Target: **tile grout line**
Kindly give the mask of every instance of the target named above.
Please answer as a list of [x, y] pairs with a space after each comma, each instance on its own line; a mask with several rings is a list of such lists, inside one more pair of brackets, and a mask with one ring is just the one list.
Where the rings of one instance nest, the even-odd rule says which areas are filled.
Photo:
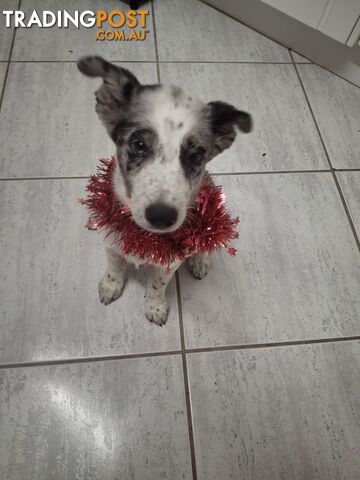
[[296, 64], [293, 59], [292, 52], [289, 53], [293, 61], [293, 65], [304, 95], [306, 101], [311, 115], [316, 129], [331, 171], [332, 177], [334, 181], [341, 201], [351, 229], [357, 246], [360, 252], [360, 240], [356, 230], [349, 210], [343, 193], [340, 184], [336, 175], [336, 171], [332, 164], [331, 159], [324, 140], [314, 112], [312, 107], [303, 82], [300, 73]]
[[[268, 39], [286, 49], [289, 53], [293, 53], [292, 49], [276, 40], [268, 35], [249, 25], [230, 14], [226, 12], [221, 10], [213, 5], [207, 3], [206, 0], [199, 0], [200, 2], [209, 7], [246, 27], [251, 30], [254, 31], [263, 37]], [[360, 86], [347, 79], [323, 66], [310, 60], [311, 63], [305, 62], [295, 62], [291, 54], [290, 56], [294, 64], [302, 64], [315, 65], [325, 70], [342, 79], [346, 82], [352, 85], [357, 88], [360, 88]], [[302, 55], [299, 52], [298, 55]], [[298, 52], [293, 52], [296, 53]]]
[[[0, 112], [2, 107], [3, 101], [5, 95], [5, 91], [8, 77], [11, 61], [13, 49], [15, 41], [16, 34], [17, 28], [14, 27], [11, 43], [8, 56], [7, 64], [3, 81], [0, 98]], [[21, 6], [21, 0], [19, 0], [18, 3], [18, 10], [20, 10]]]
[[[316, 169], [312, 170], [283, 170], [255, 171], [233, 172], [208, 172], [212, 176], [235, 176], [258, 175], [271, 175], [294, 174], [310, 174], [329, 173], [333, 172], [329, 169]], [[0, 181], [23, 181], [50, 180], [62, 180], [71, 179], [75, 180], [84, 179], [89, 179], [91, 175], [85, 176], [45, 176], [23, 177], [0, 177]], [[350, 170], [344, 169], [346, 170], [338, 170], [341, 171], [356, 171], [360, 170], [348, 169]]]
[[154, 41], [155, 53], [156, 63], [157, 75], [158, 83], [160, 83], [160, 74], [159, 55], [158, 49], [157, 34], [156, 27], [155, 14], [155, 10], [153, 0], [151, 0], [152, 16], [153, 21], [153, 25], [154, 33], [153, 31], [154, 37]]
[[329, 155], [318, 124], [312, 107], [309, 99], [304, 85], [298, 69], [297, 66], [294, 61], [292, 54], [290, 50], [290, 55], [293, 61], [293, 66], [304, 96], [306, 102], [311, 116], [317, 132], [320, 141], [327, 160], [330, 169], [332, 172], [333, 168], [332, 163]]
[[359, 251], [360, 253], [360, 239], [357, 233], [351, 214], [346, 200], [343, 192], [338, 178], [335, 171], [333, 171], [332, 174], [335, 183], [341, 200], [346, 214], [352, 231]]
[[188, 431], [189, 437], [190, 449], [192, 472], [193, 480], [197, 480], [197, 470], [196, 463], [195, 446], [191, 402], [188, 371], [186, 355], [185, 340], [183, 320], [182, 311], [181, 292], [180, 287], [180, 281], [178, 271], [175, 272], [176, 286], [177, 305], [178, 311], [178, 317], [180, 333], [181, 352], [183, 371], [185, 394], [186, 405], [188, 424]]
[[[353, 27], [348, 35], [346, 39], [346, 45], [347, 45], [350, 39], [354, 33], [358, 26], [358, 22], [360, 21], [360, 15], [358, 15], [358, 17]], [[357, 45], [359, 45], [359, 38], [358, 38], [357, 38], [356, 43], [357, 41]], [[357, 37], [358, 37], [358, 35], [357, 33]]]
[[283, 170], [255, 171], [233, 172], [228, 173], [224, 172], [210, 172], [210, 176], [236, 176], [257, 175], [271, 175], [294, 174], [304, 174], [327, 173], [331, 173], [331, 169], [324, 169], [302, 170], [293, 170]]
[[[165, 63], [172, 64], [170, 63], [179, 64], [218, 64], [222, 65], [226, 64], [255, 65], [292, 65], [292, 61], [250, 61], [252, 60], [246, 61], [234, 61], [212, 60], [214, 61], [208, 60], [159, 60], [159, 63]], [[308, 64], [308, 62], [296, 62], [303, 64]]]
[[8, 363], [0, 363], [0, 370], [5, 369], [35, 367], [40, 367], [75, 364], [82, 363], [93, 363], [111, 361], [117, 361], [130, 359], [169, 356], [174, 356], [180, 354], [182, 350], [171, 350], [167, 351], [154, 352], [142, 353], [136, 353], [98, 356], [90, 357], [47, 360], [41, 361], [18, 362]]
[[[36, 64], [47, 63], [73, 63], [77, 64], [78, 60], [73, 60], [70, 59], [66, 60], [13, 60], [10, 62], [14, 64], [19, 63], [32, 63]], [[109, 59], [107, 60], [113, 63], [140, 63], [151, 64], [156, 63], [156, 60], [115, 60]], [[6, 63], [1, 61], [0, 61], [0, 63]]]
[[279, 342], [274, 342], [250, 344], [227, 345], [223, 346], [205, 347], [196, 347], [187, 349], [184, 351], [188, 354], [206, 353], [228, 351], [233, 351], [254, 350], [268, 348], [291, 347], [299, 346], [316, 345], [335, 343], [347, 342], [354, 341], [360, 341], [360, 335], [354, 335], [356, 336], [340, 337], [326, 338], [322, 339], [298, 340]]
[[[287, 62], [265, 61], [223, 61], [219, 60], [215, 61], [205, 60], [199, 61], [201, 60], [112, 60], [110, 59], [108, 60], [114, 63], [141, 63], [150, 64], [154, 63], [175, 64], [224, 64], [257, 65], [292, 65], [291, 61]], [[67, 59], [69, 60], [11, 60], [11, 63], [32, 63], [36, 64], [40, 63], [77, 63], [77, 60], [73, 60]], [[297, 64], [301, 64], [312, 65], [307, 62], [296, 62]], [[7, 60], [0, 60], [0, 63], [7, 63]]]
[[87, 175], [89, 176], [47, 176], [41, 177], [43, 176], [36, 177], [38, 176], [30, 177], [0, 177], [0, 181], [24, 181], [31, 180], [29, 181], [46, 180], [72, 180], [89, 179], [91, 175]]
[[186, 348], [178, 350], [161, 351], [142, 353], [134, 353], [103, 356], [76, 358], [36, 361], [5, 363], [0, 364], [0, 370], [35, 367], [41, 367], [73, 364], [86, 363], [93, 363], [109, 361], [119, 361], [133, 359], [182, 355], [228, 351], [234, 351], [253, 350], [271, 348], [277, 348], [301, 346], [329, 344], [344, 343], [349, 342], [360, 341], [360, 335], [325, 338], [320, 339], [298, 340], [258, 343], [240, 344], [217, 346], [202, 347]]
[[[333, 173], [331, 171], [340, 172], [360, 172], [360, 168], [338, 168], [340, 169], [333, 168], [332, 170], [330, 169], [297, 170], [269, 170], [257, 171], [223, 172], [208, 172], [212, 176], [238, 176], [257, 175], [261, 175], [304, 174]], [[71, 176], [44, 176], [22, 177], [0, 177], [0, 181], [22, 181], [51, 180], [65, 180], [69, 179], [71, 180], [88, 179], [92, 176], [90, 175], [79, 176], [75, 175]]]

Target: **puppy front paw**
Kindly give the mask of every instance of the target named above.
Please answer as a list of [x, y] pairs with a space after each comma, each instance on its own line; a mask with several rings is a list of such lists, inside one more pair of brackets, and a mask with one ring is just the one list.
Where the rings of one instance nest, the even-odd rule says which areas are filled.
[[125, 278], [122, 276], [116, 276], [112, 273], [106, 272], [100, 281], [98, 288], [99, 296], [101, 303], [107, 305], [119, 298], [123, 290], [125, 282]]
[[165, 301], [161, 303], [155, 302], [153, 298], [152, 300], [146, 298], [145, 303], [145, 316], [150, 322], [155, 324], [159, 326], [163, 326], [166, 322], [168, 317], [169, 311], [169, 304]]
[[196, 254], [195, 256], [189, 257], [187, 261], [189, 269], [194, 277], [195, 278], [199, 280], [203, 279], [207, 274], [210, 268], [210, 260], [209, 255], [205, 254]]

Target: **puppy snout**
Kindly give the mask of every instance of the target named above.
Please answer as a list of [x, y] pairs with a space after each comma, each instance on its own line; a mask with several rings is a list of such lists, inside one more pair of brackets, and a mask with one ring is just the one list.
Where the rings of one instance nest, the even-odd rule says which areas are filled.
[[170, 206], [160, 203], [154, 203], [147, 207], [145, 211], [145, 216], [150, 225], [155, 228], [160, 230], [167, 229], [174, 225], [176, 222], [178, 217], [178, 213], [176, 209]]

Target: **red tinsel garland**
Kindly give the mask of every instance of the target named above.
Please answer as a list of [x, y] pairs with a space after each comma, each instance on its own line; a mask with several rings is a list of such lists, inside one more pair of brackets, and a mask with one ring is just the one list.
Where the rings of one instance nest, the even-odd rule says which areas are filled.
[[89, 193], [87, 198], [80, 201], [87, 206], [91, 216], [86, 226], [92, 230], [104, 229], [108, 235], [112, 235], [114, 244], [124, 255], [136, 256], [146, 263], [160, 264], [169, 268], [170, 264], [176, 261], [181, 261], [190, 255], [201, 252], [206, 252], [210, 253], [222, 247], [227, 248], [229, 255], [236, 255], [236, 250], [230, 247], [232, 240], [238, 238], [239, 234], [235, 231], [235, 227], [239, 222], [239, 217], [231, 218], [225, 207], [225, 198], [220, 186], [215, 186], [208, 175], [204, 177], [199, 194], [192, 209], [190, 209], [184, 222], [178, 230], [170, 233], [156, 233], [145, 230], [135, 223], [128, 208], [120, 203], [113, 192], [112, 177], [115, 166], [115, 156], [111, 159], [101, 160], [97, 174], [91, 177], [86, 189]]

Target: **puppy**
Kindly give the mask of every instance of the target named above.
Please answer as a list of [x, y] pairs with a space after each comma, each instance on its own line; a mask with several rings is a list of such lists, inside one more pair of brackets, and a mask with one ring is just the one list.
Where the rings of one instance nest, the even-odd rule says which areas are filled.
[[[252, 122], [249, 114], [221, 101], [206, 103], [187, 95], [178, 86], [142, 85], [131, 72], [96, 56], [88, 56], [79, 60], [78, 67], [83, 74], [92, 77], [101, 77], [104, 81], [96, 93], [96, 112], [116, 146], [117, 161], [113, 178], [114, 191], [120, 201], [130, 209], [133, 220], [141, 227], [150, 231], [161, 233], [174, 231], [180, 227], [198, 194], [207, 163], [218, 154], [231, 146], [236, 136], [236, 128], [245, 133], [251, 132]], [[148, 281], [145, 298], [145, 315], [149, 321], [161, 326], [166, 322], [169, 308], [166, 298], [166, 288], [181, 262], [170, 265], [170, 273], [164, 267], [156, 265]], [[121, 294], [124, 286], [128, 264], [141, 265], [141, 260], [134, 257], [124, 257], [112, 246], [110, 238], [106, 250], [108, 264], [107, 269], [99, 284], [100, 301], [106, 305], [117, 299]], [[201, 279], [207, 274], [210, 264], [209, 255], [201, 253], [188, 258], [188, 265], [195, 278]]]

